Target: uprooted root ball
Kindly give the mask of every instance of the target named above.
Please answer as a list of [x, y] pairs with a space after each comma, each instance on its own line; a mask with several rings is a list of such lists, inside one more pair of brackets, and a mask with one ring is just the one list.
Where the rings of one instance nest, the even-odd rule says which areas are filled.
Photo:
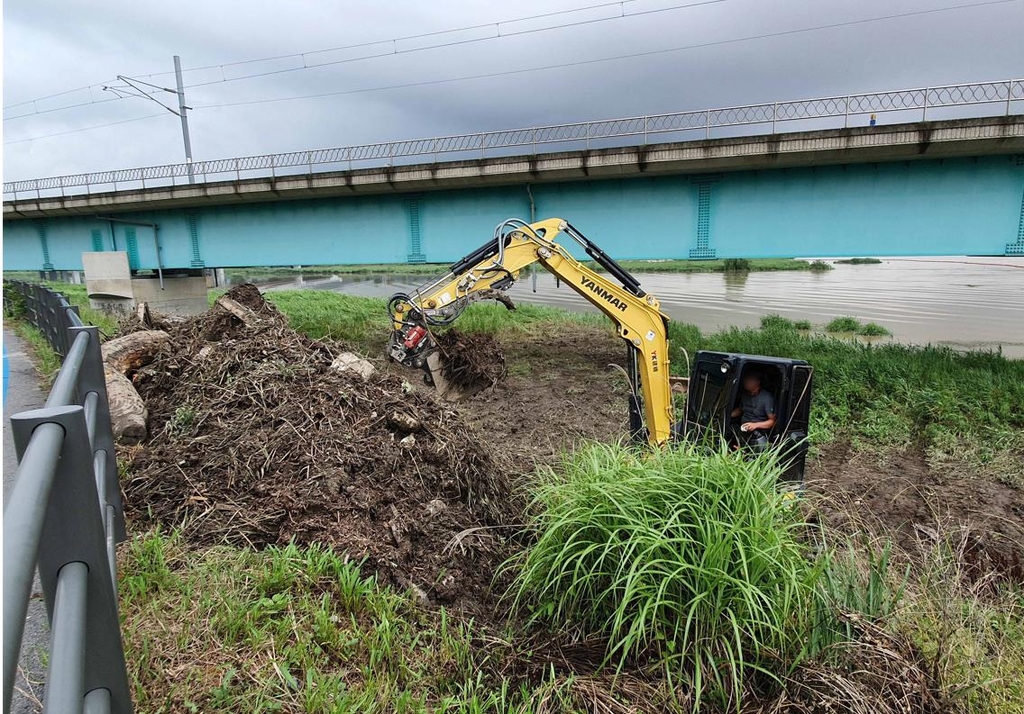
[[495, 338], [485, 333], [465, 333], [453, 328], [434, 336], [443, 357], [443, 374], [447, 381], [462, 389], [475, 390], [491, 387], [506, 375], [504, 354]]
[[198, 544], [232, 543], [256, 546], [288, 542], [329, 544], [400, 588], [409, 588], [440, 603], [454, 602], [471, 595], [479, 599], [504, 551], [503, 542], [487, 527], [466, 535], [465, 530], [508, 521], [501, 510], [507, 507], [506, 484], [487, 451], [453, 409], [426, 394], [414, 392], [398, 378], [376, 374], [367, 379], [331, 368], [335, 347], [304, 337], [289, 328], [284, 317], [251, 286], [239, 286], [226, 295], [249, 310], [244, 321], [217, 305], [204, 315], [179, 323], [153, 363], [134, 375], [137, 387], [150, 412], [150, 441], [135, 452], [124, 488], [126, 512], [135, 523], [181, 528], [185, 537]]

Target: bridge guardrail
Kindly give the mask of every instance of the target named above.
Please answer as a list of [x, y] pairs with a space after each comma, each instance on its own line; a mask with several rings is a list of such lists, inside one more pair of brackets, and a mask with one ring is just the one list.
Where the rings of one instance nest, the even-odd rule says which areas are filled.
[[523, 149], [537, 155], [538, 148], [555, 151], [640, 136], [644, 145], [652, 135], [662, 142], [671, 135], [710, 138], [712, 129], [770, 125], [773, 134], [782, 129], [791, 130], [793, 123], [841, 117], [844, 127], [849, 126], [850, 118], [897, 112], [919, 112], [922, 122], [936, 109], [989, 105], [1000, 108], [1002, 114], [1010, 115], [1016, 101], [1024, 103], [1024, 78], [989, 82], [961, 84], [835, 96], [563, 124], [272, 154], [173, 164], [7, 182], [3, 183], [3, 193], [16, 201], [21, 193], [34, 196], [91, 193], [96, 189], [111, 190], [152, 187], [218, 180], [284, 175], [313, 175], [315, 165], [321, 171], [390, 165], [397, 159], [428, 157], [466, 158], [467, 153], [479, 158], [503, 149]]
[[40, 285], [9, 282], [24, 301], [26, 317], [43, 332], [53, 349], [64, 358], [44, 408], [13, 415], [11, 424], [19, 466], [3, 518], [3, 712], [10, 712], [28, 602], [37, 565], [50, 623], [49, 663], [44, 696], [44, 714], [68, 714], [73, 712], [131, 714], [132, 706], [120, 631], [117, 601], [116, 544], [126, 538], [98, 328], [85, 325], [63, 296]]

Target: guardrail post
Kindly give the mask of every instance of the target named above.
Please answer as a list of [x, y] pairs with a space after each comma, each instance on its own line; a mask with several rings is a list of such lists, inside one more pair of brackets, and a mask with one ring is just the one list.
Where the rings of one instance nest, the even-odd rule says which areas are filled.
[[777, 114], [778, 106], [777, 102], [773, 104], [772, 134], [774, 135], [776, 132]]
[[924, 96], [922, 116], [922, 121], [926, 121], [928, 102], [929, 88], [925, 86], [924, 91]]
[[[25, 514], [26, 518], [40, 519], [43, 525], [38, 552], [38, 571], [52, 625], [51, 655], [62, 658], [52, 660], [45, 693], [44, 713], [80, 711], [84, 705], [83, 694], [99, 688], [110, 691], [111, 712], [129, 714], [132, 708], [120, 632], [116, 592], [112, 587], [104, 530], [99, 509], [92, 455], [84, 408], [76, 405], [24, 412], [11, 418], [12, 433], [19, 459], [23, 464], [36, 430], [52, 423], [62, 428], [63, 436], [56, 471], [44, 514]], [[88, 654], [78, 663], [76, 652], [79, 640], [85, 642], [81, 649]], [[19, 467], [18, 479], [34, 477]], [[77, 614], [85, 611], [84, 634]], [[58, 661], [62, 662], [63, 674], [54, 670]], [[83, 589], [81, 568], [76, 564], [85, 565]], [[80, 681], [76, 676], [77, 666], [82, 666]]]
[[851, 98], [848, 94], [845, 101], [844, 122], [844, 128], [848, 128], [849, 124], [849, 120], [850, 104]]

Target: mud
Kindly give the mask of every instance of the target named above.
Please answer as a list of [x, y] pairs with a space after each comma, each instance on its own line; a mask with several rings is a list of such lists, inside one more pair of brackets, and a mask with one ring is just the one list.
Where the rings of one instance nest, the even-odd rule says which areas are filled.
[[528, 472], [537, 464], [552, 464], [563, 453], [589, 440], [614, 441], [624, 438], [629, 428], [625, 407], [628, 390], [623, 374], [609, 364], [625, 365], [625, 345], [607, 330], [574, 325], [564, 333], [523, 339], [513, 338], [502, 340], [508, 376], [492, 389], [461, 402], [458, 406], [504, 457], [518, 464], [520, 472]]
[[845, 443], [826, 449], [819, 458], [808, 464], [807, 489], [812, 494], [815, 513], [829, 525], [843, 532], [864, 531], [874, 534], [895, 536], [897, 543], [912, 540], [935, 542], [952, 530], [966, 532], [967, 540], [964, 558], [971, 571], [979, 575], [994, 572], [1014, 582], [1024, 582], [1024, 492], [1007, 485], [971, 476], [968, 471], [957, 473], [929, 468], [924, 453], [915, 450], [880, 457], [869, 453], [858, 453]]
[[509, 511], [508, 480], [462, 415], [424, 390], [413, 390], [397, 376], [379, 373], [369, 379], [331, 369], [332, 359], [342, 347], [308, 339], [287, 327], [287, 321], [250, 286], [239, 286], [227, 294], [258, 317], [248, 324], [216, 306], [203, 316], [170, 326], [172, 338], [151, 364], [133, 376], [137, 388], [149, 408], [151, 439], [130, 454], [130, 477], [124, 483], [126, 515], [136, 524], [180, 528], [184, 538], [200, 546], [224, 542], [262, 547], [268, 544], [322, 542], [333, 546], [385, 581], [435, 603], [477, 606], [490, 600], [491, 575], [506, 555], [505, 541], [488, 526], [521, 520]]

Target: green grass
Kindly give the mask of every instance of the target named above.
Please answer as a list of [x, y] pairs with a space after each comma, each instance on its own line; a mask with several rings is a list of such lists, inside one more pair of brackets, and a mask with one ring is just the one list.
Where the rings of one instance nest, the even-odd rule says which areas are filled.
[[836, 260], [835, 263], [839, 264], [862, 265], [882, 264], [882, 260], [875, 258], [852, 258], [850, 259], [846, 259]]
[[[741, 258], [740, 259], [698, 260], [675, 259], [669, 260], [621, 260], [617, 262], [629, 271], [637, 273], [652, 273], [665, 272], [669, 273], [722, 272], [796, 271], [815, 270], [814, 263], [803, 260], [783, 258], [751, 259]], [[601, 270], [596, 264], [588, 263], [589, 268]]]
[[861, 326], [860, 321], [855, 318], [847, 316], [838, 317], [830, 321], [825, 327], [825, 331], [831, 333], [857, 333]]
[[[339, 339], [365, 354], [376, 355], [382, 353], [391, 331], [391, 324], [386, 311], [384, 299], [361, 297], [326, 291], [297, 290], [293, 291], [273, 291], [266, 293], [266, 297], [287, 315], [293, 328], [312, 337]], [[457, 324], [461, 330], [493, 333], [531, 333], [543, 327], [574, 322], [584, 324], [604, 324], [605, 317], [588, 313], [571, 313], [555, 308], [521, 303], [514, 312], [501, 305], [480, 303], [470, 306], [460, 317]]]
[[798, 535], [801, 513], [775, 488], [780, 469], [768, 456], [751, 461], [730, 451], [709, 452], [694, 444], [645, 454], [628, 448], [597, 444], [571, 456], [557, 470], [545, 470], [533, 487], [535, 517], [529, 526], [538, 539], [511, 567], [517, 570], [516, 605], [533, 619], [564, 631], [579, 627], [579, 637], [597, 636], [607, 641], [607, 656], [618, 669], [653, 664], [695, 698], [695, 708], [707, 696], [721, 705], [738, 704], [729, 693], [741, 692], [751, 673], [776, 671], [788, 654], [800, 650], [805, 631], [799, 626], [812, 599], [815, 570]]
[[890, 336], [892, 333], [886, 328], [874, 322], [868, 322], [860, 326], [857, 331], [857, 334], [863, 336]]
[[833, 270], [833, 266], [826, 262], [819, 260], [811, 261], [808, 269], [814, 272], [825, 272]]
[[424, 263], [418, 264], [396, 263], [391, 264], [327, 265], [299, 266], [241, 267], [224, 269], [225, 277], [234, 282], [280, 278], [302, 275], [308, 277], [338, 275], [373, 275], [377, 274], [412, 275], [440, 275], [447, 271], [449, 263]]
[[844, 316], [835, 318], [825, 326], [825, 331], [831, 333], [843, 333], [854, 334], [862, 336], [890, 336], [892, 333], [886, 328], [874, 322], [862, 323], [854, 317]]
[[85, 286], [66, 283], [48, 282], [44, 284], [51, 289], [64, 295], [70, 305], [77, 306], [83, 323], [97, 326], [105, 336], [115, 336], [118, 331], [118, 319], [108, 313], [91, 308]]
[[553, 675], [542, 675], [532, 682], [502, 677], [500, 663], [512, 650], [492, 634], [485, 647], [480, 638], [486, 631], [446, 610], [422, 610], [411, 596], [391, 590], [361, 573], [359, 565], [326, 547], [289, 545], [257, 551], [224, 546], [192, 551], [177, 536], [153, 532], [135, 535], [121, 550], [120, 607], [126, 655], [136, 711], [142, 714], [172, 711], [224, 713], [275, 712], [379, 712], [479, 714], [490, 712], [535, 712], [535, 703], [556, 684]]
[[[945, 348], [908, 346], [896, 344], [868, 345], [848, 340], [801, 332], [773, 319], [765, 329], [733, 329], [705, 336], [695, 327], [678, 323], [669, 323], [673, 349], [684, 348], [692, 355], [699, 349], [800, 358], [809, 362], [815, 370], [811, 430], [812, 442], [821, 445], [844, 437], [860, 447], [883, 450], [924, 446], [934, 466], [964, 462], [1015, 484], [1024, 485], [1020, 465], [1024, 447], [1024, 361], [1007, 359], [994, 352], [961, 353]], [[682, 371], [685, 361], [674, 357], [671, 368]]]
[[54, 351], [42, 333], [25, 320], [14, 320], [14, 328], [17, 335], [27, 342], [34, 366], [47, 387], [51, 384], [61, 365], [60, 357]]

